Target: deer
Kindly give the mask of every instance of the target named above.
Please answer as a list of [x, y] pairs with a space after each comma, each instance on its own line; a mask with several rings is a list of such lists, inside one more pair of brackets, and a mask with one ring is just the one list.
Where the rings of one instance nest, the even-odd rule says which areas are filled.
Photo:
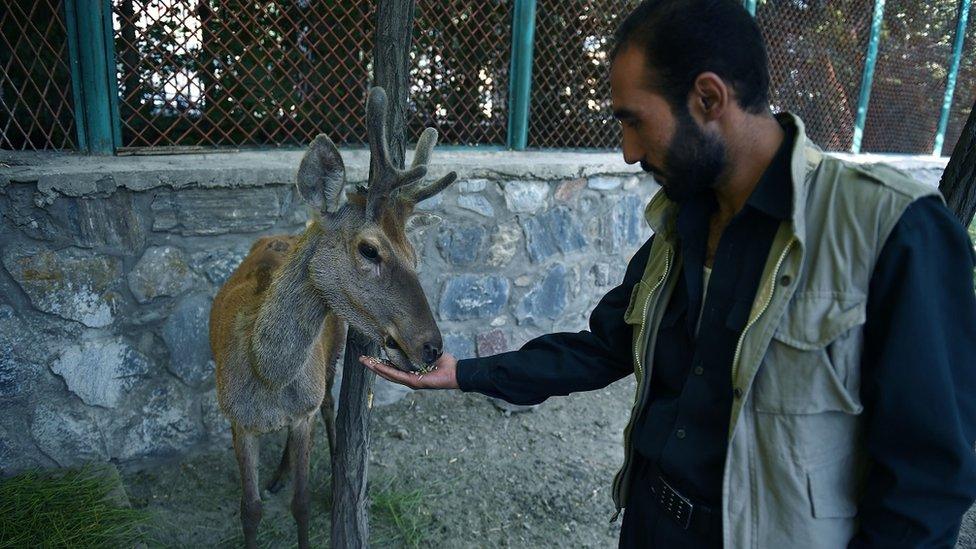
[[381, 347], [385, 362], [408, 372], [426, 372], [441, 355], [442, 338], [417, 275], [417, 256], [406, 235], [406, 224], [417, 203], [444, 190], [458, 177], [454, 171], [431, 183], [425, 183], [428, 161], [437, 140], [437, 131], [428, 127], [419, 137], [411, 167], [400, 170], [391, 163], [386, 132], [386, 93], [377, 86], [368, 91], [366, 124], [370, 153], [368, 183], [347, 193], [346, 203], [339, 205], [346, 178], [344, 163], [336, 145], [323, 133], [313, 139], [299, 164], [296, 180], [297, 194], [313, 210], [303, 234], [260, 237], [214, 298], [210, 313], [210, 344], [216, 364], [216, 385], [219, 408], [229, 421], [242, 488], [240, 514], [246, 547], [256, 547], [262, 507], [258, 483], [258, 436], [287, 429], [287, 440], [281, 461], [267, 489], [278, 492], [289, 469], [293, 471], [293, 492], [290, 508], [297, 526], [299, 547], [309, 547], [310, 500], [308, 478], [313, 422], [319, 410], [326, 426], [330, 455], [335, 457], [335, 419], [332, 393], [336, 362], [350, 326]]

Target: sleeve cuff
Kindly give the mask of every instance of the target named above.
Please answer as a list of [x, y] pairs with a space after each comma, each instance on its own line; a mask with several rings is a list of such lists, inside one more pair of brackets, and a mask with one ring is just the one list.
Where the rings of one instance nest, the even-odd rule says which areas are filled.
[[462, 392], [476, 392], [483, 393], [490, 388], [490, 374], [491, 364], [487, 359], [477, 358], [472, 358], [468, 359], [462, 359], [457, 362], [456, 369], [456, 377], [459, 388]]

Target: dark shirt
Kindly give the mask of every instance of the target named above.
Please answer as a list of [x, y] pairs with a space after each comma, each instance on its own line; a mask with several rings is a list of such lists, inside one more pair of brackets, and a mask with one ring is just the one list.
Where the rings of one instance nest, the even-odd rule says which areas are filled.
[[[864, 405], [865, 441], [871, 464], [859, 508], [860, 529], [851, 547], [895, 547], [950, 546], [957, 537], [961, 518], [976, 496], [976, 462], [972, 449], [976, 434], [976, 299], [973, 289], [973, 270], [976, 260], [968, 234], [936, 197], [917, 200], [905, 212], [884, 245], [870, 283], [864, 334], [861, 398]], [[465, 391], [475, 391], [519, 404], [536, 404], [551, 396], [601, 388], [633, 372], [632, 327], [622, 320], [633, 288], [641, 278], [650, 250], [651, 239], [632, 258], [622, 284], [605, 295], [590, 316], [589, 332], [546, 334], [527, 343], [520, 350], [487, 357], [458, 361], [458, 385]], [[679, 467], [667, 473], [704, 479], [701, 497], [709, 499], [707, 478], [720, 478], [722, 464], [710, 465], [708, 472], [688, 472]], [[715, 433], [719, 440], [695, 442], [708, 453], [725, 447], [728, 421]], [[665, 375], [660, 364], [655, 364], [652, 378]], [[682, 295], [692, 302], [687, 287]], [[713, 272], [712, 279], [718, 284], [719, 273]]]

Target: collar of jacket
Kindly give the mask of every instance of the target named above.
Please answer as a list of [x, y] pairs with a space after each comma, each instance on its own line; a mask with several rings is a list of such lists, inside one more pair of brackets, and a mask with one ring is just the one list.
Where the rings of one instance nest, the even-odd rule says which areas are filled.
[[[792, 124], [797, 131], [791, 154], [791, 179], [793, 203], [791, 218], [791, 226], [792, 236], [798, 240], [802, 247], [805, 230], [805, 204], [807, 196], [808, 186], [807, 174], [820, 163], [822, 154], [817, 146], [808, 140], [802, 120], [793, 113], [785, 112], [776, 115], [776, 119], [783, 125]], [[650, 201], [645, 209], [645, 219], [655, 235], [659, 235], [673, 247], [677, 240], [677, 229], [676, 225], [679, 205], [667, 198], [664, 192], [657, 192]]]

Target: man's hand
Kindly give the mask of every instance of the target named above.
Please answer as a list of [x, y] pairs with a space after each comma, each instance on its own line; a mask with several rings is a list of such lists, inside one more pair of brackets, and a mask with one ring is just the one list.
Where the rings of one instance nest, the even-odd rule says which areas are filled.
[[456, 374], [457, 359], [449, 353], [444, 353], [434, 364], [432, 370], [425, 374], [402, 371], [365, 356], [360, 356], [359, 361], [365, 366], [380, 376], [390, 381], [398, 383], [414, 389], [459, 389]]

